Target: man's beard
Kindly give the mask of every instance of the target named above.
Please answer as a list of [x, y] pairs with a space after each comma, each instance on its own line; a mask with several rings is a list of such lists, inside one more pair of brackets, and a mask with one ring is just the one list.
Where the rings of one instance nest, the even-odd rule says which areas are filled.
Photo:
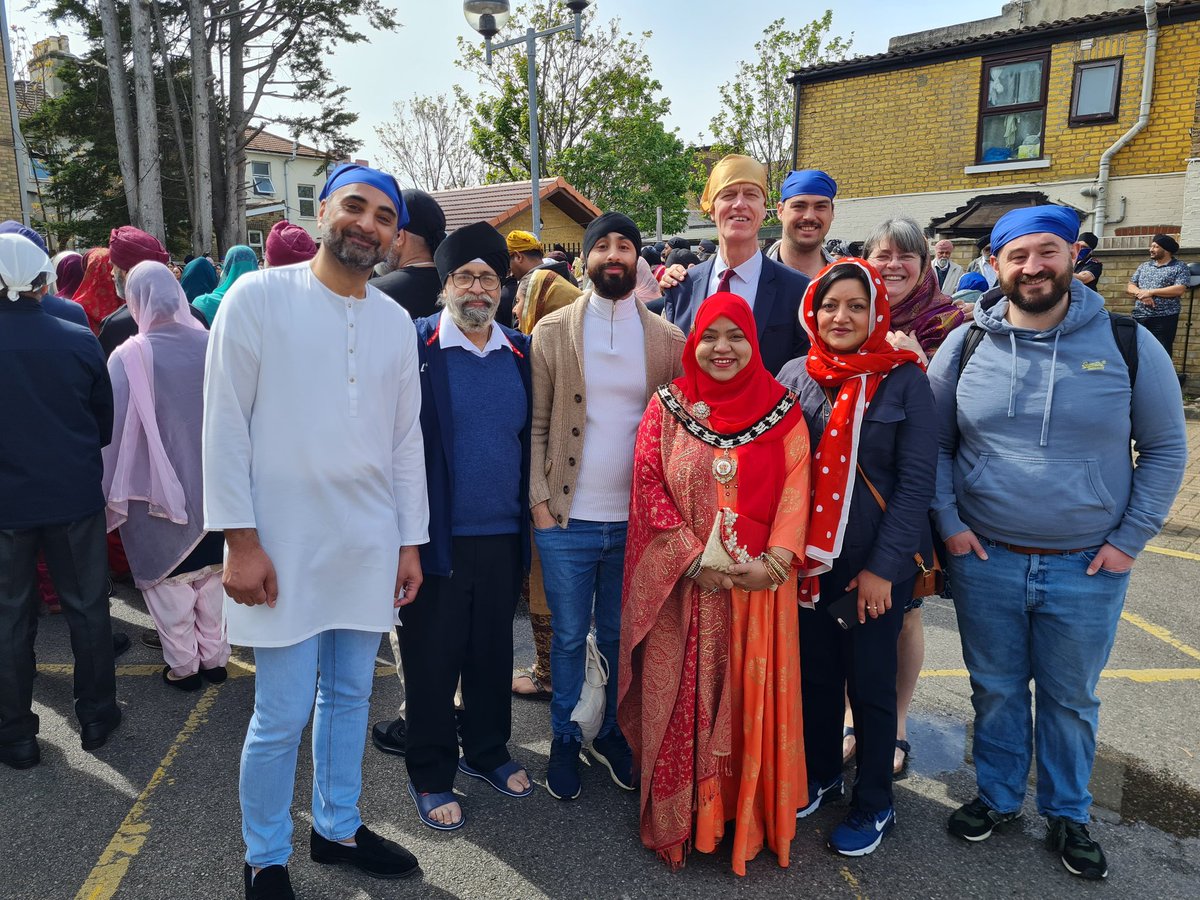
[[949, 266], [950, 260], [949, 258], [935, 258], [934, 265], [938, 268], [946, 268]]
[[[444, 292], [440, 295], [438, 303], [448, 310], [452, 320], [464, 333], [481, 331], [489, 327], [495, 318], [498, 308], [498, 301], [485, 293], [464, 293], [451, 298]], [[487, 308], [479, 307], [467, 307], [466, 303], [483, 302], [488, 304]]]
[[[793, 248], [803, 250], [811, 250], [822, 246], [824, 240], [820, 232], [820, 223], [810, 220], [800, 220], [789, 226], [785, 233], [788, 242]], [[801, 225], [813, 225], [818, 226], [816, 232], [800, 232]]]
[[373, 270], [374, 266], [385, 258], [387, 252], [376, 242], [373, 248], [361, 248], [350, 243], [348, 237], [352, 234], [356, 237], [371, 241], [371, 237], [356, 230], [352, 231], [348, 228], [336, 232], [329, 223], [320, 228], [322, 243], [341, 264], [350, 269], [361, 272]]
[[114, 285], [116, 294], [119, 299], [125, 300], [126, 282], [126, 275], [120, 270], [114, 268], [113, 273]]
[[1046, 294], [1022, 294], [1022, 276], [1008, 278], [1002, 275], [998, 277], [998, 282], [1006, 298], [1016, 307], [1027, 314], [1036, 315], [1047, 312], [1055, 307], [1070, 290], [1072, 274], [1069, 270], [1052, 274], [1050, 280], [1051, 290]]
[[[601, 297], [612, 300], [619, 300], [624, 298], [634, 291], [637, 283], [636, 267], [627, 267], [623, 264], [605, 262], [604, 264], [589, 269], [588, 275], [592, 282], [595, 292]], [[611, 265], [620, 265], [623, 273], [619, 275], [610, 274], [603, 271]]]

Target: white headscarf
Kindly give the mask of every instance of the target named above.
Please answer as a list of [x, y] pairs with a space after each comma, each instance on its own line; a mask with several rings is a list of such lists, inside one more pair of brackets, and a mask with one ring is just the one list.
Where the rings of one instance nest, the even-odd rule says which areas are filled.
[[4, 287], [3, 296], [12, 301], [19, 300], [21, 293], [33, 291], [33, 283], [40, 273], [53, 277], [55, 272], [47, 255], [25, 236], [12, 233], [0, 234], [0, 280]]

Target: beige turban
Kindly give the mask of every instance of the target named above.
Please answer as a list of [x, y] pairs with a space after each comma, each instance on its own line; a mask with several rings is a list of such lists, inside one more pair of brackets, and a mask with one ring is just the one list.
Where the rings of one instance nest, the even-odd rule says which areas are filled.
[[701, 210], [707, 215], [711, 215], [714, 200], [725, 188], [738, 183], [749, 183], [759, 186], [766, 200], [768, 195], [766, 166], [754, 159], [745, 155], [730, 154], [721, 159], [713, 169], [708, 179], [700, 201]]
[[525, 231], [513, 230], [506, 237], [507, 250], [511, 253], [527, 253], [532, 252], [543, 253], [543, 245], [534, 234]]

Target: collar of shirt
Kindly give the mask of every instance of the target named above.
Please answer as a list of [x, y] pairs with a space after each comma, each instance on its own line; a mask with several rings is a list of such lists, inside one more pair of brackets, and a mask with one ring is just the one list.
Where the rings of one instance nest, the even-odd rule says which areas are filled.
[[[763, 266], [763, 255], [760, 250], [743, 263], [733, 268], [734, 274], [730, 281], [731, 292], [743, 297], [753, 308], [753, 300], [756, 293]], [[708, 290], [709, 297], [715, 291], [722, 272], [728, 268], [718, 249], [710, 275]]]
[[611, 300], [599, 296], [593, 288], [588, 303], [588, 310], [592, 313], [599, 316], [607, 321], [619, 321], [637, 318], [638, 314], [637, 306], [634, 300], [637, 293], [631, 293], [625, 297], [615, 300]]
[[511, 346], [498, 324], [492, 323], [490, 336], [485, 346], [481, 349], [471, 342], [453, 320], [448, 310], [443, 309], [439, 319], [438, 334], [439, 346], [443, 350], [453, 347], [459, 347], [479, 357], [485, 357], [493, 351]]

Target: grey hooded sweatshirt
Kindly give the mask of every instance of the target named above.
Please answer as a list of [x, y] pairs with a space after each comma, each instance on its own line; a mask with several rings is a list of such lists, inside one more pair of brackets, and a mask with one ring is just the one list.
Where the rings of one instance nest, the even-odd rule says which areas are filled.
[[[945, 539], [967, 529], [995, 541], [1051, 549], [1089, 548], [1107, 543], [1134, 557], [1161, 528], [1183, 479], [1187, 453], [1185, 423], [1178, 380], [1168, 354], [1146, 329], [1138, 327], [1138, 371], [1131, 397], [1128, 369], [1115, 342], [1102, 296], [1073, 279], [1068, 313], [1058, 325], [1042, 333], [1014, 327], [1005, 319], [1009, 301], [1003, 297], [977, 303], [973, 318], [986, 331], [959, 380], [958, 367], [967, 326], [953, 331], [933, 359], [928, 372], [939, 421], [939, 455], [934, 512], [939, 531]], [[1137, 452], [1136, 466], [1131, 458], [1131, 439]]]

